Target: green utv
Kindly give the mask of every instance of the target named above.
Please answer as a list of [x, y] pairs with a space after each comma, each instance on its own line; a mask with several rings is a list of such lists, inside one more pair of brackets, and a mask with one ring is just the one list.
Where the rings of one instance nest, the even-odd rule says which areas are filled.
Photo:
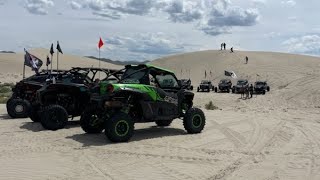
[[197, 108], [193, 108], [193, 102], [194, 94], [186, 90], [181, 86], [174, 73], [168, 70], [151, 65], [129, 65], [125, 66], [125, 71], [118, 83], [112, 84], [100, 83], [100, 94], [92, 94], [90, 103], [81, 116], [80, 123], [83, 130], [88, 133], [100, 133], [105, 129], [105, 134], [110, 141], [115, 142], [126, 142], [133, 136], [135, 123], [155, 122], [159, 126], [169, 126], [174, 119], [179, 118], [183, 119], [183, 124], [186, 131], [191, 134], [199, 133], [204, 129], [205, 123], [205, 117], [203, 111]]

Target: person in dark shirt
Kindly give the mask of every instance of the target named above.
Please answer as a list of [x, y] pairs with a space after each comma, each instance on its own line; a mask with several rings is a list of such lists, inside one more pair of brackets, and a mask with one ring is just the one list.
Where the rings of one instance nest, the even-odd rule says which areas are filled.
[[252, 84], [250, 84], [249, 89], [250, 94], [250, 98], [252, 98], [253, 94], [254, 88]]

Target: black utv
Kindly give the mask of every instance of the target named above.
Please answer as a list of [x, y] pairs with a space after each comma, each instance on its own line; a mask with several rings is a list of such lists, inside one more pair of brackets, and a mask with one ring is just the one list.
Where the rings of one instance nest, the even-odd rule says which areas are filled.
[[102, 85], [99, 96], [92, 97], [90, 104], [81, 116], [80, 123], [83, 130], [88, 133], [99, 133], [105, 130], [105, 134], [110, 141], [115, 142], [123, 142], [127, 141], [133, 136], [135, 123], [155, 122], [159, 126], [169, 126], [174, 119], [179, 118], [183, 119], [183, 123], [185, 130], [189, 133], [200, 133], [203, 129], [205, 125], [205, 116], [201, 109], [193, 108], [193, 102], [194, 94], [182, 88], [174, 73], [168, 70], [151, 65], [129, 65], [125, 67], [125, 71], [119, 83]]
[[202, 80], [200, 84], [197, 89], [197, 92], [202, 91], [202, 92], [207, 91], [205, 92], [210, 92], [211, 90], [214, 91], [214, 87], [211, 81], [209, 80]]
[[220, 80], [220, 81], [217, 88], [216, 86], [215, 88], [215, 92], [227, 92], [229, 93], [232, 88], [232, 83], [230, 79], [224, 79]]
[[[91, 93], [99, 93], [99, 84], [103, 82], [117, 82], [120, 78], [123, 72], [118, 70], [105, 69], [95, 68], [75, 68], [66, 74], [64, 74], [62, 80], [57, 82], [46, 85], [37, 91], [37, 105], [33, 108], [33, 112], [31, 118], [36, 119], [33, 121], [40, 121], [42, 125], [45, 129], [52, 130], [57, 130], [65, 127], [68, 121], [69, 117], [74, 118], [72, 117], [80, 116], [89, 102]], [[105, 77], [100, 82], [99, 76]]]
[[34, 103], [35, 99], [36, 91], [49, 82], [47, 81], [53, 77], [57, 77], [59, 73], [63, 73], [66, 72], [62, 70], [58, 71], [54, 70], [53, 72], [44, 70], [39, 73], [22, 80], [15, 85], [12, 89], [12, 94], [11, 98], [7, 101], [6, 107], [8, 113], [11, 118], [24, 118], [28, 117], [29, 113], [31, 110], [32, 104]]
[[264, 94], [267, 92], [265, 91], [270, 91], [270, 87], [268, 85], [266, 81], [257, 81], [256, 83], [255, 81], [254, 88], [254, 92], [257, 94]]
[[238, 80], [236, 85], [232, 87], [232, 93], [241, 93], [245, 92], [246, 89], [249, 88], [249, 84], [248, 80], [244, 79], [240, 80]]
[[192, 87], [191, 80], [189, 79], [181, 79], [180, 81], [179, 79], [182, 88], [184, 89], [191, 90], [192, 92], [193, 88], [193, 85]]

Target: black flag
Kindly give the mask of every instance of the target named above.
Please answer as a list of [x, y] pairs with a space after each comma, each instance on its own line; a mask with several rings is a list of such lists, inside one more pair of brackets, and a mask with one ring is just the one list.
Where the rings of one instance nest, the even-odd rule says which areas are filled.
[[62, 55], [63, 53], [59, 44], [59, 41], [57, 41], [57, 47], [55, 48], [59, 51], [57, 52], [60, 52]]
[[225, 76], [232, 76], [233, 73], [228, 71], [225, 71]]
[[50, 65], [51, 63], [49, 56], [47, 56], [46, 66]]
[[24, 59], [25, 57], [24, 63], [26, 66], [31, 67], [33, 71], [38, 72], [38, 71], [42, 65], [43, 64], [42, 60], [41, 60], [35, 56], [31, 54], [27, 51], [25, 49], [25, 54], [26, 52]]
[[50, 50], [50, 54], [53, 55], [54, 54], [53, 43], [52, 44]]
[[229, 71], [225, 71], [225, 76], [230, 76], [235, 79], [237, 79], [237, 75], [232, 71], [231, 72]]

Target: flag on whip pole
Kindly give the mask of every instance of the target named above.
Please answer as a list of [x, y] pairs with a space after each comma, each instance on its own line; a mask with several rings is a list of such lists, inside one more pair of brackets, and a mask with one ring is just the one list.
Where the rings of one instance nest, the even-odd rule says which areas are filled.
[[50, 52], [51, 56], [51, 60], [50, 65], [51, 63], [51, 69], [50, 67], [51, 70], [51, 74], [52, 72], [52, 64], [53, 56], [54, 52], [53, 43], [51, 45]]
[[[104, 43], [101, 37], [100, 38], [98, 43], [99, 53], [99, 69], [100, 67], [100, 51], [101, 47], [105, 44]], [[100, 71], [99, 73], [99, 80], [100, 78]]]
[[[31, 68], [31, 69], [33, 69], [31, 70], [36, 72], [37, 75], [39, 71], [39, 70], [43, 63], [42, 60], [41, 60], [37, 57], [31, 54], [25, 49], [24, 48], [25, 53], [24, 60], [24, 67], [27, 66]], [[25, 76], [25, 67], [24, 69], [23, 76]]]
[[57, 47], [56, 48], [58, 52], [57, 53], [57, 70], [59, 70], [58, 65], [59, 67], [59, 53], [63, 54], [63, 53], [59, 44], [59, 41], [57, 41]]
[[47, 61], [46, 62], [47, 70], [48, 72], [48, 67], [51, 63], [49, 56], [47, 54]]

